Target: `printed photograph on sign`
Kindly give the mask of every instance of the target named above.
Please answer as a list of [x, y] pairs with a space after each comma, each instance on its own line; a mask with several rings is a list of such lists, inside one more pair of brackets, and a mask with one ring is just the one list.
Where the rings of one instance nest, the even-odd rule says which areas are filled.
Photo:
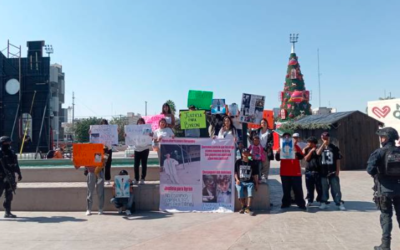
[[226, 99], [213, 99], [212, 103], [211, 112], [213, 114], [224, 114], [226, 113], [225, 100]]
[[242, 103], [240, 117], [240, 121], [243, 123], [256, 123], [256, 124], [260, 123], [263, 117], [263, 114], [265, 98], [264, 96], [253, 95], [249, 94], [243, 94], [242, 99]]
[[295, 159], [294, 141], [293, 140], [290, 136], [289, 138], [281, 138], [280, 143], [280, 158], [283, 159]]
[[238, 105], [236, 103], [232, 103], [232, 104], [228, 106], [228, 110], [231, 117], [234, 117], [238, 115]]
[[96, 153], [95, 156], [95, 163], [100, 163], [102, 160], [102, 155], [100, 153]]
[[101, 143], [100, 140], [100, 134], [98, 133], [92, 133], [90, 136], [90, 142], [93, 143]]
[[200, 151], [201, 150], [200, 145], [174, 145], [162, 144], [160, 149], [161, 159], [160, 163], [161, 167], [160, 177], [160, 181], [165, 184], [177, 184], [198, 185], [200, 184], [201, 166], [200, 162], [201, 158]]
[[90, 142], [93, 143], [101, 143], [105, 145], [110, 148], [114, 145], [118, 145], [118, 125], [91, 125], [90, 128]]
[[217, 203], [231, 203], [232, 201], [232, 179], [231, 175], [217, 175]]
[[217, 203], [217, 185], [216, 181], [217, 179], [217, 175], [203, 175], [202, 178], [203, 182], [202, 199], [204, 203]]
[[116, 198], [129, 198], [130, 196], [130, 179], [129, 175], [117, 175], [114, 180], [115, 184], [115, 194]]

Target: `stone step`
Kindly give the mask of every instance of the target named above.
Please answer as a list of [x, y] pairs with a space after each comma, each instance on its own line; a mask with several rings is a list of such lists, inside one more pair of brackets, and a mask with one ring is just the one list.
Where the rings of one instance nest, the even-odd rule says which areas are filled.
[[[81, 168], [77, 170], [72, 166], [70, 167], [41, 168], [21, 168], [23, 179], [23, 183], [40, 182], [85, 182], [86, 178], [83, 173], [85, 168]], [[159, 181], [159, 171], [160, 169], [158, 165], [150, 165], [147, 169], [147, 173], [146, 180], [151, 181]], [[114, 178], [114, 176], [119, 174], [122, 169], [127, 170], [131, 178], [134, 179], [134, 171], [133, 166], [120, 166], [116, 167], [111, 167], [111, 177]], [[142, 171], [140, 166], [139, 174]]]
[[[87, 186], [86, 182], [29, 183], [21, 182], [18, 185], [12, 206], [13, 211], [86, 211], [86, 200]], [[159, 181], [150, 181], [143, 185], [134, 185], [133, 188], [135, 199], [136, 210], [141, 211], [155, 211], [159, 210], [160, 195], [159, 192]], [[262, 184], [257, 192], [255, 192], [253, 199], [253, 209], [258, 210], [270, 210], [270, 194], [268, 185]], [[112, 185], [105, 185], [105, 202], [104, 211], [116, 211], [115, 207], [109, 202], [112, 197]], [[241, 207], [237, 198], [236, 189], [235, 192], [235, 209], [237, 210]], [[95, 212], [97, 209], [97, 199], [95, 195], [93, 209]], [[5, 198], [3, 194], [0, 203]], [[4, 210], [1, 206], [0, 210]]]

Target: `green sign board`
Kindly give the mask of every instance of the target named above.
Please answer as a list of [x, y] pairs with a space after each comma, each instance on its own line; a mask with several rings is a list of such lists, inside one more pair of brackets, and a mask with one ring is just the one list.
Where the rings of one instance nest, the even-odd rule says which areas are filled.
[[197, 129], [206, 128], [206, 116], [205, 111], [181, 111], [180, 113], [180, 117], [181, 129]]
[[203, 91], [189, 90], [188, 99], [188, 108], [192, 105], [193, 105], [198, 109], [210, 110], [211, 108], [213, 96], [213, 92], [207, 91]]

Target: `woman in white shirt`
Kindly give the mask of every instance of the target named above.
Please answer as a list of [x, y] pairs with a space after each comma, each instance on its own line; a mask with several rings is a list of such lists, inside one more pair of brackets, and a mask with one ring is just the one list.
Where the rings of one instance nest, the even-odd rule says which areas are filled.
[[225, 116], [223, 120], [223, 126], [220, 130], [218, 134], [218, 139], [234, 139], [235, 143], [237, 142], [238, 138], [237, 130], [233, 124], [232, 120], [229, 116]]
[[161, 115], [162, 113], [165, 117], [165, 120], [169, 128], [173, 129], [175, 125], [175, 119], [174, 114], [173, 114], [171, 109], [168, 103], [164, 103], [162, 107], [162, 110]]
[[159, 142], [160, 142], [165, 138], [171, 138], [173, 139], [175, 137], [173, 132], [171, 128], [167, 126], [167, 124], [166, 119], [162, 118], [159, 122], [159, 129], [155, 130], [153, 134], [153, 144], [154, 142], [153, 148], [156, 152], [157, 151], [160, 162], [161, 162], [160, 153]]

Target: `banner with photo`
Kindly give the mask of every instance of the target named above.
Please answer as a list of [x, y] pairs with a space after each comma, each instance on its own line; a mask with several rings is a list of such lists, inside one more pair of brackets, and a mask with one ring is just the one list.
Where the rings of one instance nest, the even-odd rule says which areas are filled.
[[214, 114], [226, 114], [226, 112], [225, 99], [213, 99], [212, 102], [211, 113]]
[[263, 96], [248, 94], [244, 93], [242, 97], [242, 103], [240, 113], [240, 121], [243, 123], [252, 123], [259, 124], [261, 121], [263, 117], [263, 113], [265, 100], [265, 96]]
[[131, 146], [142, 147], [146, 147], [146, 146], [150, 147], [152, 143], [152, 138], [150, 135], [152, 132], [151, 124], [143, 124], [141, 125], [126, 125], [124, 126], [125, 136], [125, 145]]
[[118, 145], [118, 125], [91, 125], [90, 128], [90, 142], [93, 143], [100, 143], [107, 146], [107, 147], [111, 149], [112, 145]]
[[160, 164], [161, 168], [160, 177], [160, 210], [171, 212], [178, 212], [182, 211], [191, 212], [220, 212], [222, 213], [234, 211], [234, 191], [235, 185], [234, 178], [235, 148], [233, 140], [223, 139], [216, 140], [208, 139], [185, 139], [163, 139], [160, 148]]

